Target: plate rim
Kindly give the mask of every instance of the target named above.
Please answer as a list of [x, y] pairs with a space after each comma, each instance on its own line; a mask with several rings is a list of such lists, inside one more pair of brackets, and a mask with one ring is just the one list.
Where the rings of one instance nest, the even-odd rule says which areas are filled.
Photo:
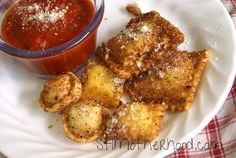
[[[233, 62], [233, 64], [232, 69], [227, 82], [228, 83], [226, 88], [225, 88], [224, 92], [222, 92], [221, 96], [218, 100], [217, 104], [216, 104], [214, 109], [205, 117], [197, 127], [186, 135], [179, 141], [180, 143], [187, 142], [190, 138], [194, 137], [209, 124], [209, 123], [216, 115], [224, 104], [231, 89], [233, 85], [236, 75], [236, 62]], [[233, 42], [236, 43], [236, 27], [233, 22], [232, 18], [227, 10], [223, 4], [220, 0], [214, 0], [224, 11], [224, 15], [226, 16], [227, 20], [229, 23], [229, 25], [233, 32]], [[162, 155], [160, 156], [162, 157], [167, 156], [170, 154], [171, 154], [177, 150], [175, 150], [170, 149], [172, 150], [170, 150]], [[235, 55], [232, 57], [236, 59], [236, 45], [233, 46], [234, 50], [232, 55]], [[158, 155], [153, 156], [156, 157], [160, 155]]]

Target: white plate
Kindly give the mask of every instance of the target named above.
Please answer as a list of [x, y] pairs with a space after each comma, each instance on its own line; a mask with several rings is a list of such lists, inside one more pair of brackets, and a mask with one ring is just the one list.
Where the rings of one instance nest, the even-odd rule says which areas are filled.
[[[182, 142], [187, 140], [197, 134], [214, 116], [224, 102], [231, 87], [235, 75], [236, 51], [235, 45], [236, 41], [234, 27], [230, 18], [220, 1], [216, 0], [147, 0], [136, 1], [143, 11], [157, 10], [164, 17], [179, 28], [185, 35], [186, 39], [185, 43], [180, 46], [181, 49], [196, 50], [207, 48], [212, 50], [211, 58], [204, 75], [192, 107], [190, 111], [171, 115], [167, 115], [165, 123], [157, 140], [168, 139], [177, 142]], [[60, 158], [83, 157], [146, 157], [160, 157], [171, 153], [173, 149], [157, 151], [155, 150], [140, 150], [128, 151], [125, 146], [121, 149], [111, 151], [111, 145], [108, 151], [105, 150], [101, 151], [96, 148], [98, 144], [94, 143], [82, 144], [76, 144], [65, 137], [61, 125], [61, 117], [57, 114], [49, 114], [42, 111], [37, 104], [38, 95], [42, 85], [42, 81], [37, 79], [31, 74], [7, 56], [0, 54], [0, 151], [12, 158]], [[118, 1], [106, 0], [106, 11], [104, 17], [108, 19], [103, 21], [98, 33], [99, 44], [119, 32], [129, 19], [130, 15], [124, 9], [127, 3], [135, 1], [120, 0]], [[55, 126], [51, 129], [47, 128], [51, 124]]]

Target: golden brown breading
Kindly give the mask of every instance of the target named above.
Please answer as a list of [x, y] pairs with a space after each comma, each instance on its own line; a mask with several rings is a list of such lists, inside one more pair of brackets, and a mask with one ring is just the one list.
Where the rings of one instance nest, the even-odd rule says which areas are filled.
[[81, 99], [84, 100], [92, 100], [96, 101], [102, 105], [106, 107], [112, 108], [116, 108], [119, 104], [120, 99], [123, 92], [123, 87], [124, 81], [121, 80], [117, 78], [115, 78], [113, 72], [106, 67], [106, 66], [102, 65], [97, 61], [90, 61], [87, 66], [86, 69], [82, 75], [81, 80], [83, 86], [82, 91]]
[[167, 104], [169, 110], [174, 111], [182, 111], [187, 110], [191, 107], [196, 89], [199, 83], [202, 74], [207, 62], [209, 54], [207, 50], [196, 52], [192, 52], [190, 53], [186, 51], [168, 50], [158, 54], [156, 54], [157, 59], [154, 64], [154, 67], [147, 71], [142, 73], [138, 76], [131, 79], [125, 83], [125, 88], [128, 92], [133, 100], [143, 101], [147, 103], [151, 102], [154, 103]]
[[138, 16], [142, 14], [141, 10], [140, 9], [137, 5], [138, 4], [128, 4], [126, 8], [128, 12], [134, 14], [136, 16]]
[[102, 135], [106, 127], [106, 123], [108, 119], [109, 116], [106, 110], [100, 105], [93, 101], [80, 101], [75, 104], [68, 107], [64, 110], [63, 117], [63, 126], [66, 136], [71, 139], [78, 142], [89, 142], [94, 141]]
[[143, 104], [145, 103], [132, 102], [134, 103], [129, 103], [125, 105], [121, 105], [113, 115], [111, 119], [108, 123], [107, 128], [104, 134], [104, 140], [106, 141], [118, 139], [128, 139], [135, 142], [136, 141], [150, 141], [157, 137], [159, 135], [160, 129], [162, 125], [162, 120], [167, 107], [165, 105]]
[[70, 104], [79, 100], [82, 88], [81, 86], [80, 79], [76, 77], [73, 73], [69, 72], [68, 73], [60, 75], [55, 76], [53, 79], [47, 81], [44, 85], [43, 91], [41, 92], [39, 102], [42, 109], [47, 112], [59, 112], [63, 110], [66, 106], [70, 105]]
[[130, 20], [125, 29], [122, 31], [115, 37], [111, 39], [98, 48], [95, 53], [97, 57], [98, 57], [114, 72], [117, 77], [122, 78], [129, 79], [132, 75], [136, 75], [150, 67], [149, 61], [146, 58], [154, 51], [158, 52], [165, 48], [169, 48], [173, 47], [175, 48], [184, 41], [184, 36], [179, 30], [166, 20], [160, 16], [160, 14], [154, 11], [148, 12], [150, 13], [143, 14]]

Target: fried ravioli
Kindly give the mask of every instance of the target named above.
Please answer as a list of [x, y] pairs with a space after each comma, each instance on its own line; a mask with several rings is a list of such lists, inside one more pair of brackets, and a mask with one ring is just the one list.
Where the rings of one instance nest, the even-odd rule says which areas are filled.
[[157, 137], [159, 135], [160, 129], [162, 125], [162, 120], [167, 107], [162, 105], [147, 104], [135, 102], [134, 102], [123, 105], [121, 105], [113, 115], [111, 119], [108, 123], [107, 128], [104, 134], [104, 138], [106, 142], [107, 141], [117, 139], [128, 139], [135, 142], [136, 141], [150, 141]]
[[138, 6], [137, 4], [129, 4], [126, 6], [126, 10], [130, 13], [136, 16], [138, 16], [142, 14], [141, 10]]
[[80, 101], [75, 104], [70, 106], [66, 108], [63, 114], [63, 126], [65, 133], [67, 137], [73, 140], [81, 143], [94, 141], [102, 135], [106, 127], [106, 120], [107, 122], [109, 116], [105, 108], [93, 101]]
[[130, 20], [125, 29], [116, 36], [107, 42], [102, 44], [95, 52], [96, 56], [102, 60], [115, 74], [119, 78], [129, 79], [132, 75], [136, 75], [145, 70], [150, 66], [149, 62], [146, 58], [153, 52], [158, 52], [165, 48], [175, 48], [184, 41], [184, 36], [179, 29], [175, 27], [169, 22], [162, 17], [155, 11], [151, 11], [151, 12], [143, 14], [134, 18]]
[[76, 77], [73, 73], [69, 72], [69, 73], [58, 75], [52, 79], [47, 81], [44, 85], [44, 88], [40, 95], [40, 97], [39, 102], [42, 109], [47, 112], [58, 112], [62, 111], [65, 107], [79, 100], [81, 93], [82, 88], [81, 86], [80, 79]]
[[112, 108], [116, 108], [119, 104], [121, 96], [123, 92], [123, 87], [124, 81], [120, 80], [119, 78], [115, 78], [113, 72], [109, 70], [106, 66], [102, 65], [97, 61], [91, 61], [87, 66], [86, 70], [85, 71], [82, 75], [81, 80], [83, 86], [81, 98], [83, 100], [92, 100], [96, 101], [102, 105], [106, 107]]
[[152, 102], [153, 103], [165, 104], [168, 105], [168, 109], [172, 111], [184, 111], [189, 109], [193, 101], [196, 89], [199, 83], [204, 69], [209, 56], [209, 54], [207, 50], [196, 52], [192, 52], [190, 53], [186, 51], [168, 50], [161, 53], [157, 55], [157, 59], [154, 64], [152, 68], [148, 71], [142, 73], [136, 77], [131, 79], [125, 83], [125, 89], [130, 95], [133, 100], [138, 101], [142, 101], [148, 103]]

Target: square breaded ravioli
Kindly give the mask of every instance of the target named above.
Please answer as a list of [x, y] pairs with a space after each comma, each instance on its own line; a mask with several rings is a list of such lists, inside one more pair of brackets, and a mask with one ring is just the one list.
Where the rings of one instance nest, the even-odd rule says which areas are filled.
[[172, 111], [184, 111], [190, 108], [194, 98], [195, 92], [199, 83], [202, 74], [208, 59], [209, 54], [207, 50], [196, 52], [192, 52], [173, 50], [168, 50], [158, 54], [153, 66], [150, 70], [146, 71], [135, 77], [134, 77], [125, 83], [125, 88], [133, 100], [137, 101], [150, 102], [155, 103], [164, 104], [168, 105], [168, 109]]
[[113, 72], [106, 67], [106, 66], [102, 65], [97, 61], [94, 60], [89, 62], [81, 78], [82, 86], [82, 90], [81, 99], [86, 100], [93, 100], [106, 107], [112, 108], [116, 108], [119, 104], [121, 96], [123, 92], [123, 87], [124, 81], [119, 79], [120, 78], [115, 78]]
[[125, 29], [112, 38], [107, 42], [102, 44], [95, 52], [96, 56], [102, 60], [115, 74], [119, 78], [129, 79], [132, 75], [136, 75], [145, 70], [150, 66], [147, 57], [151, 54], [149, 53], [158, 52], [165, 48], [175, 48], [184, 41], [184, 36], [179, 29], [174, 26], [164, 18], [160, 16], [160, 14], [155, 11], [152, 11], [136, 17], [130, 20]]
[[119, 106], [117, 110], [113, 115], [110, 120], [105, 131], [104, 136], [105, 141], [121, 139], [127, 139], [135, 142], [136, 141], [150, 141], [154, 139], [159, 135], [163, 117], [166, 110], [166, 106], [164, 105], [147, 104], [143, 103], [136, 102], [132, 102], [127, 104]]

